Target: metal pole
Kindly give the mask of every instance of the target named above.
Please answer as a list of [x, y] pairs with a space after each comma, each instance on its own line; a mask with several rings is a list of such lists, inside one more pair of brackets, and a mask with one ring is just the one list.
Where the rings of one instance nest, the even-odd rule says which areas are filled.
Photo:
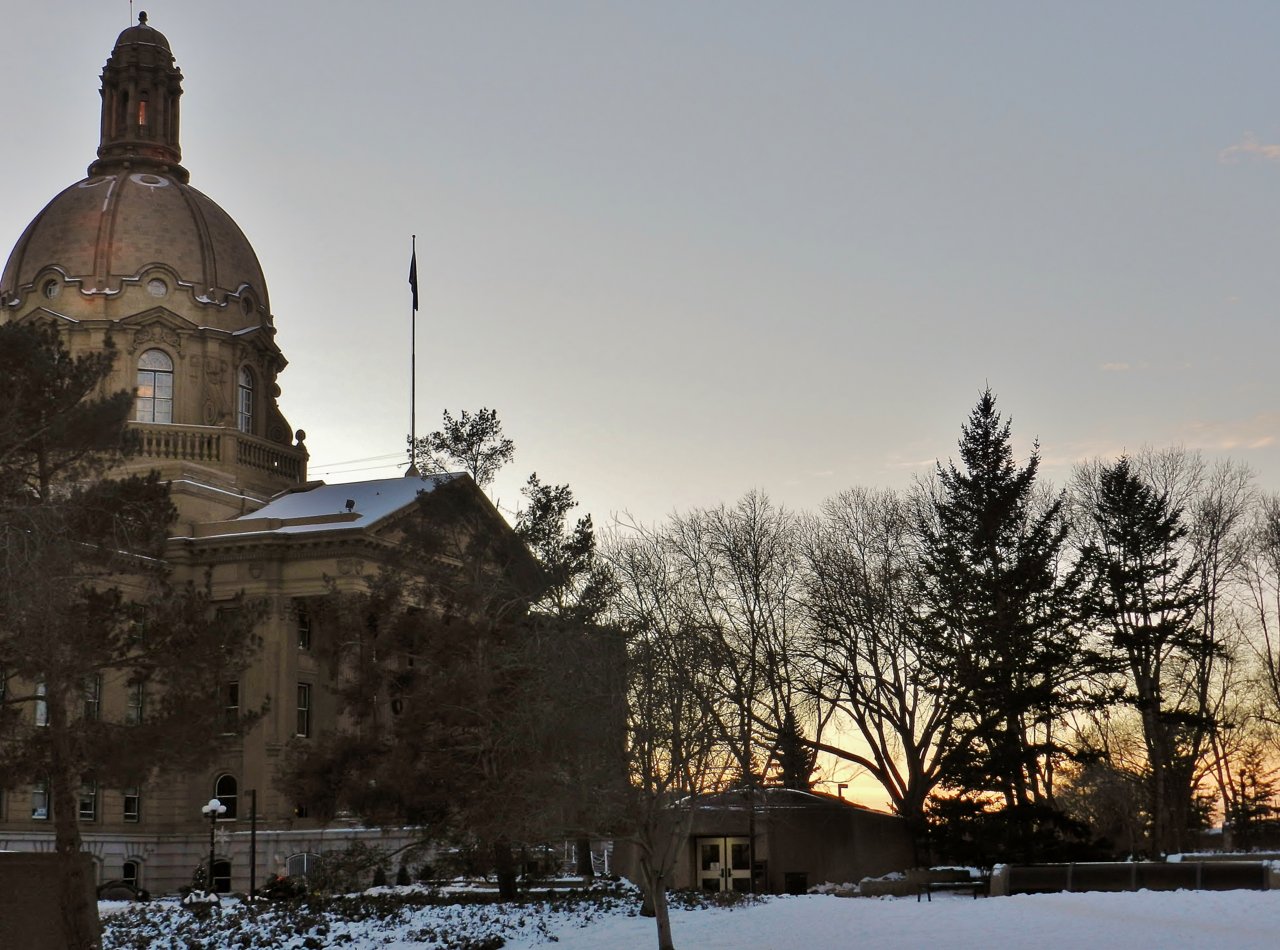
[[414, 296], [411, 300], [411, 406], [410, 465], [408, 474], [417, 475], [416, 458], [416, 306], [417, 283], [416, 264], [416, 235], [411, 235], [411, 258], [414, 270], [414, 285], [413, 292]]
[[251, 814], [250, 819], [250, 883], [249, 896], [252, 901], [256, 894], [256, 850], [257, 798], [255, 789], [249, 790]]
[[213, 894], [215, 890], [213, 881], [215, 853], [215, 842], [214, 838], [217, 813], [215, 809], [210, 809], [209, 858], [207, 870], [207, 876], [206, 885], [208, 893]]

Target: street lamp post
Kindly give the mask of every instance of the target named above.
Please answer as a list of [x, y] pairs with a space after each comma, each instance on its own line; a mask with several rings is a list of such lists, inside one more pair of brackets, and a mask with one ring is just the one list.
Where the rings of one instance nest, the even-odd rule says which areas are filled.
[[206, 884], [208, 893], [214, 894], [215, 890], [213, 882], [213, 872], [215, 853], [215, 842], [214, 837], [217, 819], [226, 812], [226, 807], [217, 798], [213, 798], [201, 808], [201, 812], [208, 817], [210, 822], [209, 845], [209, 858], [207, 868], [207, 877]]

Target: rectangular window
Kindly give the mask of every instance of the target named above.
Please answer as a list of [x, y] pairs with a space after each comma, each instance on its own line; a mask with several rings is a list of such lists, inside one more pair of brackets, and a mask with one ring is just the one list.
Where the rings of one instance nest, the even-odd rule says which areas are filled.
[[297, 646], [300, 651], [311, 651], [312, 641], [312, 619], [305, 605], [297, 601], [296, 611], [297, 619]]
[[48, 725], [48, 708], [46, 700], [43, 698], [46, 694], [46, 685], [42, 682], [37, 682], [35, 689], [36, 698], [34, 713], [34, 721], [36, 726], [43, 727]]
[[297, 726], [296, 735], [300, 737], [309, 737], [311, 733], [311, 685], [304, 683], [297, 683]]
[[50, 811], [50, 804], [48, 784], [47, 780], [41, 779], [32, 786], [31, 807], [31, 818], [37, 820], [48, 820]]
[[91, 674], [85, 677], [82, 688], [83, 704], [83, 719], [90, 721], [97, 721], [100, 717], [102, 680], [99, 674]]
[[81, 786], [78, 797], [78, 816], [80, 821], [96, 821], [97, 803], [97, 792], [96, 781], [84, 781]]
[[126, 725], [139, 725], [143, 722], [144, 700], [144, 684], [140, 682], [127, 686], [125, 721]]
[[140, 787], [134, 786], [123, 789], [123, 821], [137, 823], [140, 819]]
[[224, 734], [232, 734], [237, 732], [239, 728], [240, 708], [240, 695], [238, 680], [223, 685], [223, 728]]

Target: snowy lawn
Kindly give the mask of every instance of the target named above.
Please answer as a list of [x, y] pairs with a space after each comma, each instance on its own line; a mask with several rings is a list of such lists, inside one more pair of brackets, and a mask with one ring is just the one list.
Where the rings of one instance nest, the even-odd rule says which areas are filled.
[[[821, 896], [769, 898], [748, 905], [672, 911], [676, 947], [703, 950], [808, 950], [812, 948], [935, 948], [953, 950], [1023, 947], [1045, 950], [1232, 948], [1238, 950], [1280, 947], [1280, 892], [1181, 892], [1065, 894], [974, 899], [958, 895], [936, 896], [932, 903], [906, 899], [870, 899]], [[110, 921], [106, 950], [154, 948], [273, 950], [338, 947], [391, 950], [494, 950], [500, 946], [512, 950], [648, 950], [656, 945], [654, 921], [634, 916], [636, 902], [628, 898], [595, 900], [581, 905], [533, 903], [504, 908], [499, 905], [410, 906], [397, 909], [387, 901], [352, 902], [345, 920], [328, 913], [320, 920], [277, 906], [255, 918], [236, 908], [192, 931], [188, 914], [168, 902], [158, 902], [138, 914], [103, 905], [104, 918]]]

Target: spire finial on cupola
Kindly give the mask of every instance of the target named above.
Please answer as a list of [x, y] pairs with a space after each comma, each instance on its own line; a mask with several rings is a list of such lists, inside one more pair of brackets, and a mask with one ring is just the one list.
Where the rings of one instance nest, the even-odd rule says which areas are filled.
[[181, 165], [181, 150], [179, 140], [179, 100], [182, 94], [182, 74], [175, 64], [168, 40], [160, 32], [149, 26], [146, 12], [139, 12], [137, 26], [129, 27], [119, 35], [101, 76], [102, 111], [98, 159], [88, 168], [91, 176], [136, 167], [173, 175], [185, 184], [190, 175]]

